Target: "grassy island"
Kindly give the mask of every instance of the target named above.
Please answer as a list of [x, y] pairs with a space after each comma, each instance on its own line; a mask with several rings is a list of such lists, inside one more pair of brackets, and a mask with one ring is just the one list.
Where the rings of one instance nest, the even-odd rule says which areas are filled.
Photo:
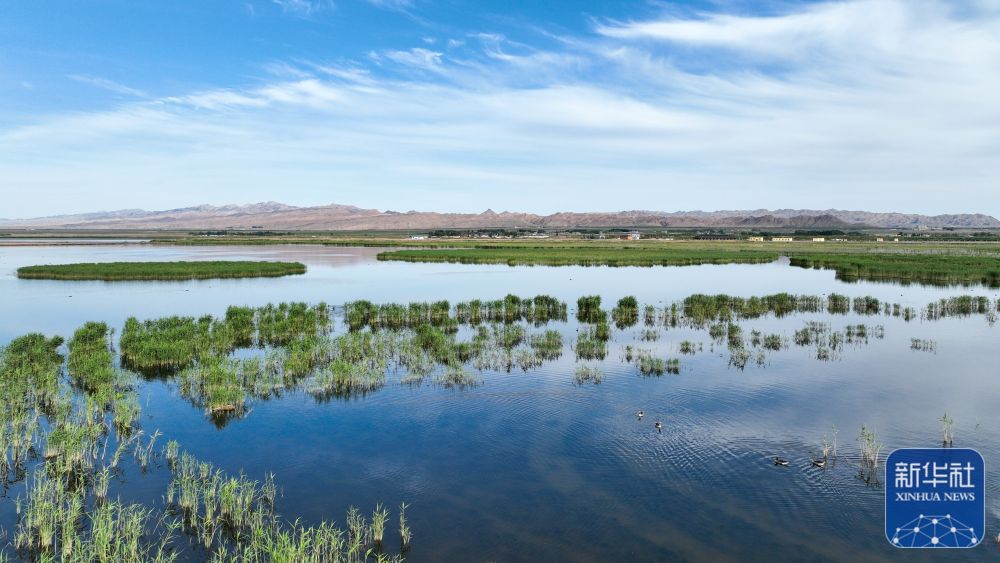
[[600, 246], [579, 246], [497, 247], [403, 250], [380, 253], [377, 259], [384, 260], [419, 262], [442, 262], [474, 264], [542, 265], [553, 266], [570, 265], [657, 266], [744, 263], [763, 263], [775, 261], [780, 255], [776, 252], [734, 249], [672, 248], [661, 246], [645, 246], [633, 247], [604, 245]]
[[296, 262], [236, 261], [178, 261], [176, 262], [117, 262], [27, 266], [17, 269], [18, 278], [26, 279], [69, 280], [139, 281], [274, 277], [306, 273], [306, 265]]
[[1000, 257], [984, 255], [912, 254], [831, 254], [794, 255], [790, 257], [791, 265], [806, 268], [835, 269], [837, 278], [846, 281], [856, 280], [910, 282], [938, 285], [967, 284], [981, 284], [991, 287], [1000, 287]]
[[699, 241], [626, 243], [589, 241], [584, 243], [486, 244], [474, 247], [407, 249], [383, 252], [377, 256], [381, 260], [420, 262], [444, 262], [469, 264], [625, 266], [675, 266], [708, 264], [761, 263], [774, 261], [780, 256], [788, 257], [792, 266], [834, 270], [838, 278], [846, 281], [863, 280], [949, 285], [954, 284], [981, 284], [1000, 288], [1000, 247], [992, 244], [951, 244], [917, 243], [895, 244], [794, 242], [790, 243], [703, 242]]

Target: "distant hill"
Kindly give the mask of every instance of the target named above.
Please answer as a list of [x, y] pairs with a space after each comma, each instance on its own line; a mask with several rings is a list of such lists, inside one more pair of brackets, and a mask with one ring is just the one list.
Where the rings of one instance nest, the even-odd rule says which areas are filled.
[[1000, 221], [993, 217], [981, 214], [926, 215], [835, 210], [777, 210], [683, 211], [669, 212], [644, 210], [588, 213], [562, 212], [546, 215], [488, 210], [479, 214], [383, 211], [336, 204], [310, 207], [297, 207], [275, 202], [265, 202], [246, 205], [200, 206], [158, 211], [134, 209], [0, 221], [0, 228], [131, 229], [245, 229], [304, 230], [407, 230], [493, 228], [598, 228], [607, 227], [802, 228], [806, 229], [883, 228], [1000, 228]]

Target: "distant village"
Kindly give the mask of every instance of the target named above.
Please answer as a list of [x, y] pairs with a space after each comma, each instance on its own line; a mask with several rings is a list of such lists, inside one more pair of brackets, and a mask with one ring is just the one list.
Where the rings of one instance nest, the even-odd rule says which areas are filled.
[[667, 241], [678, 240], [768, 242], [782, 243], [795, 242], [843, 242], [865, 240], [877, 242], [900, 242], [901, 237], [925, 239], [932, 237], [928, 234], [897, 234], [880, 236], [862, 232], [824, 231], [800, 231], [793, 234], [779, 233], [770, 234], [708, 231], [657, 231], [624, 230], [618, 229], [598, 230], [549, 231], [518, 229], [446, 229], [408, 235], [409, 240], [448, 239], [561, 239], [620, 240], [628, 241], [653, 240]]

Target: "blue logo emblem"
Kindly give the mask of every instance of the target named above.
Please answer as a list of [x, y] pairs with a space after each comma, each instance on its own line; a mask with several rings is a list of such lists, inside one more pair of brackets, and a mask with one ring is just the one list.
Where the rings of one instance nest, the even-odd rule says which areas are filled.
[[886, 495], [885, 522], [887, 539], [895, 546], [902, 548], [970, 548], [980, 544], [985, 532], [985, 464], [982, 456], [973, 449], [951, 448], [914, 449], [893, 450], [886, 462]]

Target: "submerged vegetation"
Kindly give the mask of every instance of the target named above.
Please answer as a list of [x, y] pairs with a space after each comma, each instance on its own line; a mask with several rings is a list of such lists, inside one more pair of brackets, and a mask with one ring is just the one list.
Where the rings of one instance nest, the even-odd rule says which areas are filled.
[[161, 281], [203, 279], [274, 277], [305, 273], [306, 265], [295, 262], [237, 261], [179, 261], [175, 262], [125, 262], [85, 263], [27, 266], [17, 269], [18, 278], [26, 279], [125, 281], [144, 281], [157, 280]]

